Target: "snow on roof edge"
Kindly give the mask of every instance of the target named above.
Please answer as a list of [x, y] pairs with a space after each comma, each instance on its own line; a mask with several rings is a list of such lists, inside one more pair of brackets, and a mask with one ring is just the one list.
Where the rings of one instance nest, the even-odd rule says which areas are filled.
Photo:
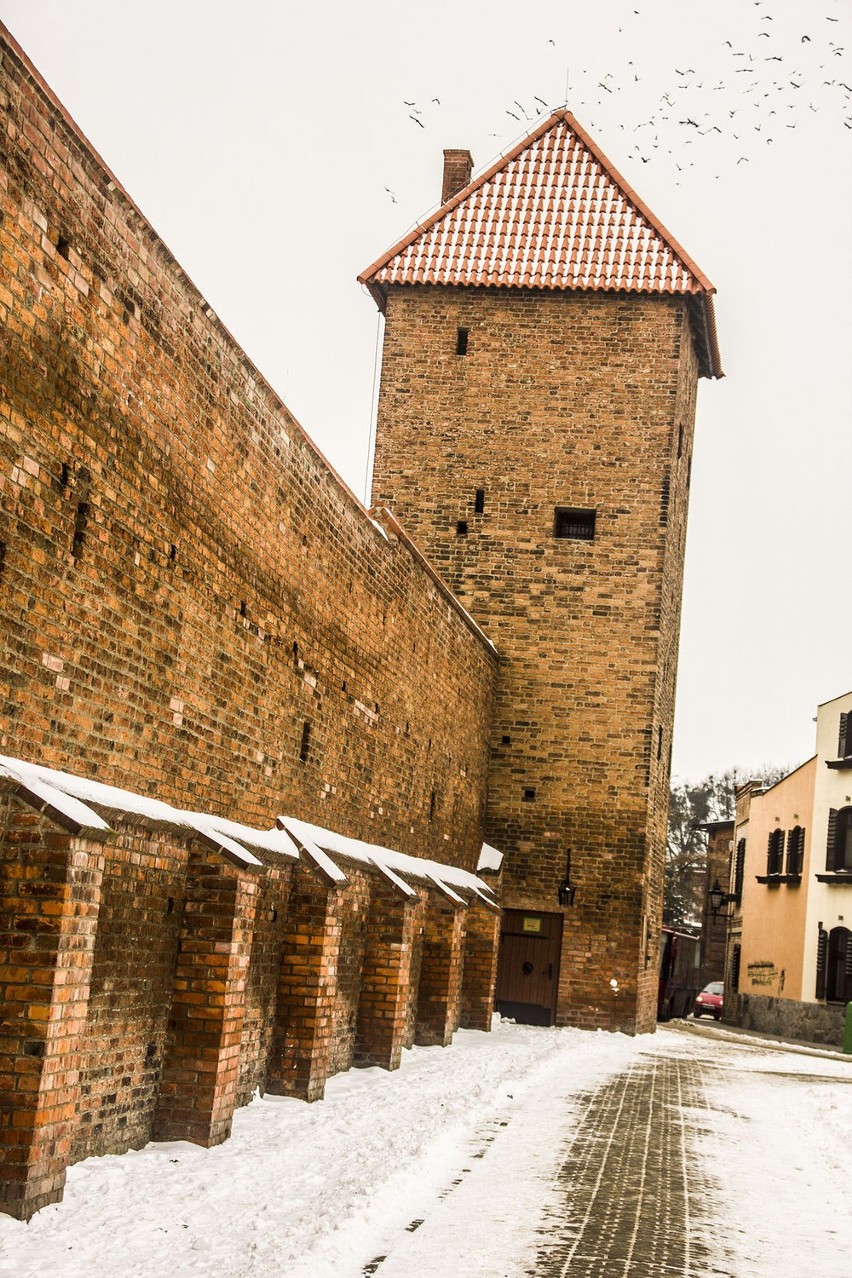
[[[344, 883], [347, 877], [327, 854], [335, 853], [388, 872], [389, 876], [405, 875], [448, 891], [449, 896], [460, 899], [454, 889], [471, 892], [489, 905], [498, 906], [491, 887], [476, 874], [458, 867], [364, 842], [286, 815], [279, 817], [275, 827], [265, 832], [216, 815], [176, 808], [162, 800], [16, 758], [0, 755], [0, 776], [17, 783], [81, 831], [108, 833], [112, 829], [96, 809], [100, 808], [121, 817], [137, 816], [156, 826], [164, 826], [196, 835], [229, 859], [250, 868], [264, 864], [248, 848], [253, 847], [298, 860], [300, 856], [297, 843], [302, 843], [334, 882]], [[502, 860], [502, 854], [489, 850]]]
[[376, 864], [426, 882], [437, 880], [446, 886], [485, 894], [487, 899], [493, 899], [492, 888], [475, 874], [460, 867], [412, 856], [383, 846], [370, 844], [294, 818], [280, 817], [296, 837], [308, 839], [326, 852], [338, 854], [359, 862]]
[[495, 872], [499, 872], [502, 866], [504, 854], [489, 844], [483, 842], [477, 864], [477, 870], [481, 871], [485, 870]]

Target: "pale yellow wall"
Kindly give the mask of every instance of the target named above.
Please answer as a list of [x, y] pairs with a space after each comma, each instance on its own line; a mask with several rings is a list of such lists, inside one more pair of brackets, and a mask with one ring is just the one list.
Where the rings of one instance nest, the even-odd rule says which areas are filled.
[[[752, 798], [748, 815], [746, 856], [742, 906], [741, 960], [739, 988], [740, 993], [798, 999], [813, 996], [813, 989], [803, 991], [803, 959], [806, 929], [815, 782], [818, 760], [813, 758], [771, 788]], [[757, 883], [757, 876], [766, 876], [768, 835], [778, 826], [785, 831], [785, 870], [786, 866], [786, 832], [798, 825], [805, 829], [804, 862], [800, 886], [781, 884], [773, 886]]]
[[819, 706], [817, 716], [817, 767], [813, 814], [813, 847], [809, 885], [807, 918], [804, 941], [804, 988], [802, 998], [814, 1002], [817, 942], [820, 923], [827, 933], [839, 926], [852, 929], [852, 883], [821, 884], [814, 876], [825, 872], [828, 814], [831, 807], [839, 810], [852, 803], [852, 770], [837, 770], [828, 768], [825, 761], [837, 759], [839, 719], [841, 712], [852, 713], [852, 691]]

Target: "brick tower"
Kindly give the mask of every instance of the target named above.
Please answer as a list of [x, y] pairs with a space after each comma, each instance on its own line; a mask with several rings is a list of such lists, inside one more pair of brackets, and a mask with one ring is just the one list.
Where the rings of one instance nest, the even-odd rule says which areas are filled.
[[559, 111], [473, 182], [469, 152], [446, 151], [443, 206], [361, 275], [386, 317], [372, 500], [393, 510], [497, 647], [503, 661], [492, 729], [487, 820], [488, 838], [506, 854], [498, 1007], [524, 1021], [648, 1031], [655, 1024], [658, 946], [684, 549], [697, 379], [721, 376], [710, 282], [633, 192], [569, 112]]

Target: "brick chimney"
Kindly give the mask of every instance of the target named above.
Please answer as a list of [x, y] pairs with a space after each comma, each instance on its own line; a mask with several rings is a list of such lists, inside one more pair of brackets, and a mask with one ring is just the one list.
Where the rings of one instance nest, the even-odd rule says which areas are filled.
[[441, 203], [443, 204], [470, 182], [473, 164], [473, 160], [470, 152], [466, 150], [448, 149], [443, 152], [444, 162]]

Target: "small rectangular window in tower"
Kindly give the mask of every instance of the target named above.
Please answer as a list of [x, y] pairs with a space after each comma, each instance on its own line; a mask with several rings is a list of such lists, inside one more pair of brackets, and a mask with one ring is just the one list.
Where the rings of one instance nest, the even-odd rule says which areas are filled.
[[554, 535], [557, 539], [593, 540], [595, 535], [596, 510], [585, 509], [557, 507], [555, 512]]
[[523, 800], [530, 802], [534, 801], [536, 797], [536, 789], [533, 787], [526, 787], [523, 791]]
[[468, 525], [466, 520], [459, 520], [456, 524], [456, 534], [460, 536], [466, 536], [468, 533]]
[[485, 490], [480, 488], [475, 491], [475, 500], [474, 509], [475, 513], [480, 514], [484, 512], [485, 494]]
[[311, 725], [309, 721], [303, 722], [299, 758], [302, 763], [307, 762], [309, 755], [310, 745]]
[[457, 356], [466, 356], [468, 352], [468, 344], [469, 330], [460, 326], [457, 330], [457, 335], [456, 352]]

